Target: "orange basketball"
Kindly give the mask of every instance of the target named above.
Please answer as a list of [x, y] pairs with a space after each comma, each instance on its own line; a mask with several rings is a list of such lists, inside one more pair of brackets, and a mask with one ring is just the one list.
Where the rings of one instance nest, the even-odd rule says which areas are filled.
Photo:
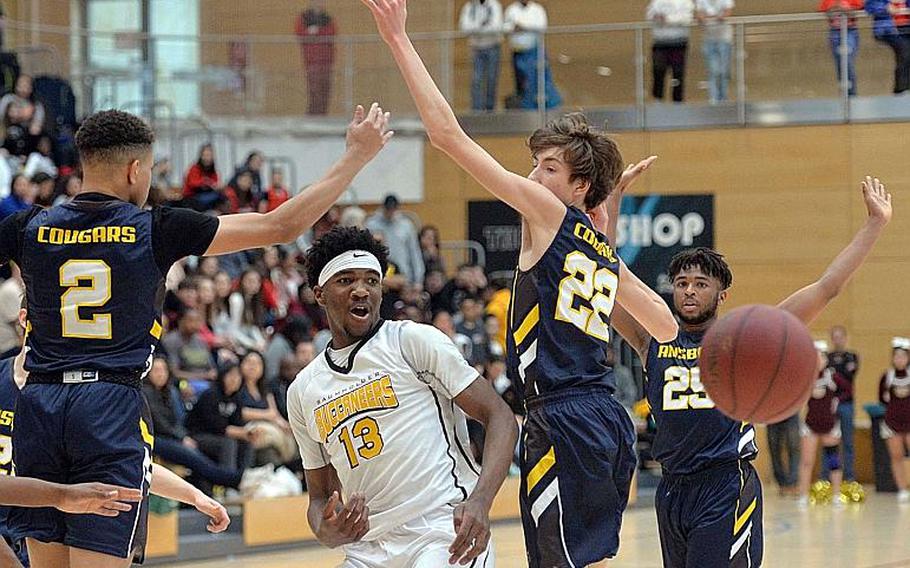
[[817, 374], [817, 353], [811, 336], [805, 325], [789, 312], [767, 305], [748, 305], [734, 309], [716, 322], [705, 335], [699, 362], [702, 383], [718, 409], [734, 419], [757, 423], [771, 423], [778, 422], [794, 414], [806, 403]]

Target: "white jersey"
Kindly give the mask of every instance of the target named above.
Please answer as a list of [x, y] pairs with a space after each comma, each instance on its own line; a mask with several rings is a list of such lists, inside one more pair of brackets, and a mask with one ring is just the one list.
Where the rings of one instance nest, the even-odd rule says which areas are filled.
[[469, 366], [452, 342], [437, 328], [412, 322], [385, 321], [365, 339], [346, 349], [322, 352], [297, 377], [288, 390], [288, 415], [306, 469], [318, 469], [331, 464], [337, 471], [345, 496], [358, 492], [365, 494], [371, 528], [363, 540], [373, 540], [390, 530], [443, 505], [463, 502], [477, 483], [479, 468], [471, 457], [465, 416], [452, 400], [478, 378], [476, 370]]

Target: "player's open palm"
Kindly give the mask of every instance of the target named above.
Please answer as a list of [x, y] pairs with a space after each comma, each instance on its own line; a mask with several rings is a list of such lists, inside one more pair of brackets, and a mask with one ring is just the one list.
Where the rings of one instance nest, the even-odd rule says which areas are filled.
[[657, 156], [653, 155], [635, 164], [630, 164], [623, 172], [619, 181], [614, 189], [614, 193], [618, 194], [620, 198], [622, 194], [657, 160]]
[[384, 112], [378, 103], [373, 103], [368, 113], [360, 104], [356, 107], [352, 121], [347, 128], [346, 142], [347, 148], [355, 153], [365, 161], [370, 161], [385, 145], [393, 137], [394, 132], [389, 130], [390, 113]]
[[319, 541], [331, 548], [352, 543], [361, 540], [369, 530], [369, 509], [365, 504], [365, 495], [358, 493], [353, 494], [348, 502], [342, 506], [340, 496], [336, 490], [329, 499], [323, 512], [323, 517], [319, 529]]
[[891, 220], [892, 214], [892, 195], [886, 191], [885, 185], [881, 183], [879, 179], [867, 176], [863, 182], [862, 186], [864, 199], [868, 212], [870, 218], [880, 220], [883, 224], [887, 224]]
[[226, 530], [230, 524], [231, 520], [225, 508], [219, 503], [213, 499], [203, 494], [199, 494], [195, 500], [194, 507], [201, 513], [209, 517], [210, 520], [207, 526], [207, 530], [212, 533], [220, 533]]
[[454, 564], [467, 565], [483, 553], [487, 549], [491, 535], [490, 530], [489, 507], [469, 499], [456, 507], [453, 515], [456, 537], [449, 549], [450, 556], [449, 563]]
[[395, 38], [405, 35], [407, 15], [407, 0], [361, 0], [370, 10], [376, 22], [379, 33], [385, 42], [391, 44]]
[[56, 507], [65, 513], [87, 514], [95, 514], [110, 517], [118, 516], [122, 512], [130, 511], [133, 503], [141, 501], [143, 496], [140, 490], [98, 483], [84, 483], [64, 486], [62, 502]]

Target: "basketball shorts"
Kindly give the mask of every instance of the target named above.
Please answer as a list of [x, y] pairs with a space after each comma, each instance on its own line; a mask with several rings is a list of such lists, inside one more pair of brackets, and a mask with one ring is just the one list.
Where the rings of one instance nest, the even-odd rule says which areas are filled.
[[103, 382], [78, 384], [28, 384], [22, 389], [16, 408], [13, 434], [14, 462], [17, 474], [63, 484], [97, 482], [142, 489], [145, 497], [141, 503], [133, 504], [132, 510], [116, 517], [70, 514], [51, 508], [11, 508], [8, 521], [10, 536], [17, 541], [27, 537], [43, 542], [53, 542], [140, 562], [144, 556], [148, 508], [148, 495], [151, 479], [151, 450], [153, 443], [150, 413], [141, 391], [133, 387]]
[[[447, 504], [385, 533], [375, 540], [359, 542], [344, 546], [345, 559], [339, 568], [437, 568], [449, 566], [450, 553], [448, 549], [456, 537], [453, 522], [454, 507]], [[486, 551], [468, 565], [474, 568], [494, 568], [495, 562], [492, 539]]]
[[756, 568], [761, 566], [763, 550], [762, 509], [762, 490], [758, 475], [749, 461], [741, 461], [713, 467], [691, 475], [673, 476], [665, 474], [657, 489], [656, 502], [658, 524], [664, 568]]
[[523, 427], [520, 461], [522, 478], [519, 498], [529, 564], [531, 568], [581, 567], [617, 555], [622, 516], [628, 501], [631, 482], [636, 464], [634, 427], [626, 411], [605, 387], [578, 387], [536, 397], [527, 401], [528, 412]]

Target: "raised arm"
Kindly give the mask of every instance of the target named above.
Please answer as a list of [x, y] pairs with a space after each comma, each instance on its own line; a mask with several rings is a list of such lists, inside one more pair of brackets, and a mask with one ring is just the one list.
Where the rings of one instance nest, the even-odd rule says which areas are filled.
[[406, 33], [407, 0], [360, 0], [371, 10], [383, 40], [388, 44], [417, 107], [432, 145], [445, 153], [493, 195], [516, 210], [534, 227], [540, 227], [554, 236], [565, 215], [565, 206], [555, 195], [539, 184], [507, 170], [466, 134], [460, 126], [453, 111], [436, 85]]
[[862, 185], [862, 191], [868, 214], [867, 221], [850, 242], [835, 258], [818, 280], [794, 293], [780, 303], [779, 307], [792, 313], [807, 325], [814, 321], [830, 302], [840, 294], [846, 285], [868, 256], [885, 227], [892, 217], [892, 201], [891, 196], [877, 178], [866, 177]]
[[221, 216], [215, 236], [205, 255], [212, 256], [290, 242], [307, 230], [338, 200], [356, 176], [378, 153], [393, 135], [388, 129], [390, 115], [382, 110], [375, 102], [367, 115], [359, 105], [356, 109], [346, 137], [347, 148], [344, 154], [321, 180], [311, 185], [273, 211], [265, 214], [249, 213]]

